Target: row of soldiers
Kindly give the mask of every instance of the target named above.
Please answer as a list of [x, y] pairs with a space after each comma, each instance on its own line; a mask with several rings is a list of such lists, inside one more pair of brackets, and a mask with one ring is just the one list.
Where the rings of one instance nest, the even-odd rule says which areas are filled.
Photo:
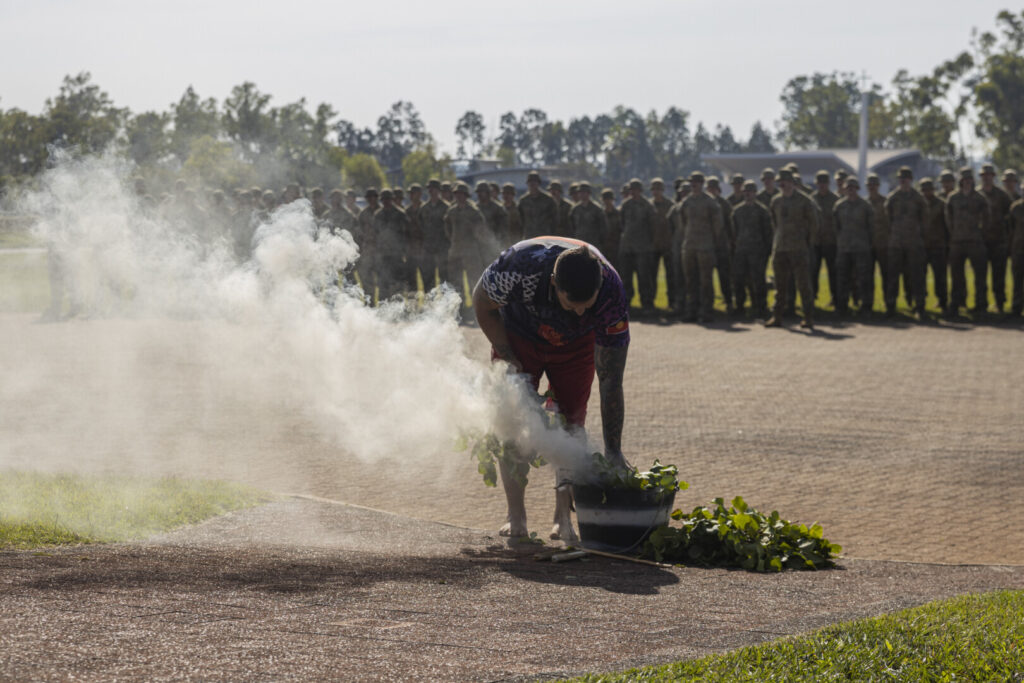
[[[933, 269], [934, 295], [945, 313], [966, 306], [965, 261], [973, 267], [976, 282], [975, 313], [987, 310], [987, 274], [990, 269], [994, 284], [1005, 283], [1007, 259], [1012, 254], [1014, 293], [1010, 311], [1020, 314], [1024, 297], [1024, 236], [1013, 239], [1024, 227], [1016, 172], [1006, 170], [1001, 188], [995, 185], [995, 168], [982, 166], [980, 190], [975, 190], [973, 171], [961, 169], [959, 181], [951, 171], [943, 171], [937, 184], [927, 177], [914, 188], [911, 168], [898, 170], [899, 186], [887, 196], [880, 193], [880, 179], [873, 174], [867, 178], [867, 196], [862, 198], [857, 180], [840, 171], [834, 175], [819, 170], [813, 188], [803, 185], [797, 165], [791, 164], [778, 171], [764, 169], [761, 187], [737, 174], [731, 177], [732, 195], [724, 198], [720, 181], [697, 172], [676, 180], [673, 200], [666, 196], [664, 181], [656, 177], [649, 183], [650, 199], [637, 178], [621, 187], [622, 201], [617, 206], [614, 191], [605, 188], [596, 203], [590, 183], [573, 183], [564, 198], [561, 182], [551, 181], [544, 191], [538, 171], [527, 176], [527, 193], [519, 198], [512, 184], [477, 183], [474, 202], [467, 184], [436, 181], [408, 187], [408, 202], [402, 188], [365, 191], [365, 207], [359, 206], [355, 191], [332, 190], [326, 201], [320, 188], [309, 195], [315, 217], [333, 230], [349, 230], [360, 246], [359, 276], [364, 285], [377, 283], [382, 297], [417, 288], [417, 271], [426, 289], [438, 282], [452, 282], [461, 290], [463, 272], [471, 287], [485, 266], [509, 243], [542, 235], [570, 236], [596, 245], [618, 269], [631, 298], [635, 274], [643, 310], [653, 312], [657, 270], [662, 263], [667, 274], [669, 306], [690, 321], [711, 318], [715, 270], [728, 311], [745, 311], [748, 300], [752, 311], [767, 318], [766, 269], [772, 255], [777, 293], [772, 325], [794, 309], [796, 291], [804, 302], [815, 301], [821, 269], [826, 269], [830, 294], [837, 312], [848, 313], [851, 299], [863, 312], [873, 307], [875, 266], [881, 272], [886, 312], [894, 313], [902, 279], [906, 299], [918, 315], [924, 310], [926, 269]], [[282, 193], [252, 191], [236, 195], [240, 251], [253, 223], [266, 219], [277, 204], [301, 197], [298, 185], [292, 184]], [[998, 311], [1005, 309], [1005, 286], [992, 286]], [[212, 197], [210, 211], [222, 211], [223, 197]], [[806, 325], [811, 323], [813, 304], [802, 305]], [[947, 268], [952, 268], [952, 289], [947, 288]]]

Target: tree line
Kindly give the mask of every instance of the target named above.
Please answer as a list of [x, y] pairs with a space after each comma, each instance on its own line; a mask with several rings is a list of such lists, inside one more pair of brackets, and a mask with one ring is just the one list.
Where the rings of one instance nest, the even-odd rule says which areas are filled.
[[[966, 160], [977, 139], [984, 153], [1002, 167], [1024, 164], [1024, 13], [999, 12], [995, 33], [973, 31], [968, 48], [922, 75], [898, 71], [888, 87], [863, 85], [853, 72], [816, 73], [791, 78], [781, 92], [782, 115], [774, 130], [758, 121], [746, 138], [738, 138], [729, 126], [693, 124], [689, 112], [678, 107], [644, 113], [622, 105], [604, 114], [557, 121], [538, 108], [501, 114], [496, 130], [488, 130], [479, 111], [467, 111], [455, 123], [458, 158], [496, 157], [506, 166], [556, 165], [570, 168], [577, 176], [618, 184], [632, 177], [673, 177], [694, 169], [704, 169], [702, 153], [771, 152], [781, 149], [854, 147], [857, 143], [862, 88], [870, 87], [870, 146], [877, 148], [918, 148], [926, 155], [956, 166]], [[330, 188], [340, 185], [362, 188], [398, 182], [406, 184], [453, 176], [453, 158], [439, 152], [413, 103], [398, 100], [369, 127], [358, 127], [325, 102], [312, 109], [305, 99], [278, 106], [251, 81], [236, 85], [223, 101], [201, 96], [191, 87], [165, 111], [134, 112], [118, 106], [86, 72], [64, 78], [57, 95], [47, 100], [41, 114], [0, 108], [0, 187], [16, 184], [33, 177], [46, 165], [51, 146], [70, 147], [97, 153], [113, 146], [160, 188], [185, 175], [205, 185], [227, 189], [254, 184], [277, 188], [288, 182]]]

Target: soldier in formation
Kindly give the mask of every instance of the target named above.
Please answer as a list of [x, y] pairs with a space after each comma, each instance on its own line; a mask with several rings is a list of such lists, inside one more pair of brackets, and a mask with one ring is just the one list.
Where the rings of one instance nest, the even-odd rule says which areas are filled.
[[859, 195], [859, 181], [855, 178], [846, 178], [844, 186], [844, 197], [833, 205], [832, 215], [837, 241], [836, 268], [836, 290], [833, 296], [836, 312], [842, 315], [848, 314], [851, 295], [856, 290], [861, 315], [871, 310], [874, 299], [874, 262], [872, 256], [872, 243], [874, 232], [875, 211], [873, 207]]

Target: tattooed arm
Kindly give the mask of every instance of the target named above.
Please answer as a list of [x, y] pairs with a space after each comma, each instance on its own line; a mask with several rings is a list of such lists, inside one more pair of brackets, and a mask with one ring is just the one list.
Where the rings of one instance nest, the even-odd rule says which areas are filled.
[[602, 422], [606, 456], [625, 465], [625, 461], [621, 447], [621, 441], [624, 418], [624, 403], [623, 382], [628, 346], [613, 348], [596, 345], [595, 350], [595, 368], [599, 383]]

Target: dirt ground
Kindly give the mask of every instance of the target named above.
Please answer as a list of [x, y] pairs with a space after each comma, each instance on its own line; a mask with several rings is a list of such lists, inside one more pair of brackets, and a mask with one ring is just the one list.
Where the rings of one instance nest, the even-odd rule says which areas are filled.
[[348, 506], [293, 499], [220, 518], [143, 543], [67, 549], [44, 553], [0, 553], [0, 680], [279, 680], [504, 681], [544, 679], [691, 658], [805, 632], [837, 622], [889, 612], [962, 593], [1024, 587], [1024, 567], [917, 564], [847, 559], [839, 569], [766, 575], [740, 571], [654, 567], [600, 558], [553, 564], [532, 559], [537, 548], [510, 549], [492, 535]]
[[[1024, 360], [1022, 328], [1010, 325], [823, 324], [813, 335], [749, 324], [683, 325], [635, 323], [627, 373], [625, 448], [633, 463], [674, 462], [692, 486], [676, 499], [684, 510], [718, 496], [742, 495], [753, 505], [797, 521], [822, 523], [827, 537], [845, 548], [838, 570], [761, 575], [738, 571], [651, 567], [604, 559], [556, 564], [534, 561], [535, 547], [510, 548], [493, 533], [504, 517], [503, 495], [485, 486], [464, 452], [369, 463], [333, 447], [295, 405], [218, 380], [200, 346], [212, 332], [205, 323], [101, 320], [40, 325], [32, 315], [2, 315], [0, 324], [0, 467], [166, 474], [233, 479], [274, 491], [313, 495], [379, 510], [294, 497], [140, 543], [0, 554], [0, 680], [309, 680], [525, 680], [689, 658], [968, 592], [1024, 587], [1024, 531], [1013, 521], [1024, 494]], [[531, 528], [544, 535], [554, 503], [548, 469], [534, 472], [528, 498]], [[471, 352], [487, 358], [478, 330], [465, 329]], [[590, 429], [600, 433], [597, 393], [591, 402]]]

